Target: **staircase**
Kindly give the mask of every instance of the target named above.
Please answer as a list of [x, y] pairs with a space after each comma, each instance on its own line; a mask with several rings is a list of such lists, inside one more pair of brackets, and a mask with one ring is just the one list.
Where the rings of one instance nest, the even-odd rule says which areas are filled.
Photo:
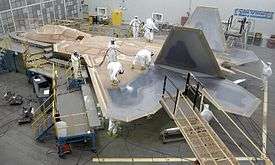
[[38, 54], [32, 54], [28, 56], [25, 62], [26, 64], [26, 68], [38, 68], [43, 66], [44, 65], [49, 63], [47, 59], [45, 59], [45, 57], [40, 53], [36, 53]]
[[[177, 89], [177, 88], [169, 78], [165, 77], [164, 85], [163, 90], [163, 94], [162, 98], [160, 102], [164, 108], [172, 118], [180, 129], [181, 132], [188, 143], [194, 154], [199, 163], [203, 165], [232, 165], [239, 164], [234, 156], [214, 131], [208, 124], [204, 119], [202, 119], [198, 112], [199, 112], [198, 101], [202, 104], [203, 94], [199, 90], [203, 88], [199, 83], [193, 84], [189, 84], [191, 81], [191, 74], [188, 74], [187, 80], [186, 87], [185, 91], [181, 91]], [[188, 97], [191, 92], [193, 95], [192, 100]], [[172, 91], [176, 91], [175, 93], [171, 91], [171, 88], [175, 88]], [[193, 83], [197, 80], [193, 79]], [[170, 87], [167, 87], [170, 83]]]
[[[51, 100], [52, 96], [50, 96], [46, 101], [37, 108], [34, 114], [33, 121], [32, 125], [31, 125], [33, 132], [35, 140], [37, 140], [42, 141], [46, 136], [51, 127], [55, 125], [54, 124], [51, 111], [52, 110], [53, 102], [52, 103]], [[44, 105], [48, 103], [49, 102], [51, 102], [51, 103], [47, 106]]]
[[23, 55], [23, 59], [26, 69], [35, 68], [39, 68], [43, 66], [44, 65], [49, 63], [49, 61], [44, 57], [43, 52], [39, 52], [37, 53], [31, 54], [30, 49], [30, 44], [26, 42], [22, 44], [24, 50]]

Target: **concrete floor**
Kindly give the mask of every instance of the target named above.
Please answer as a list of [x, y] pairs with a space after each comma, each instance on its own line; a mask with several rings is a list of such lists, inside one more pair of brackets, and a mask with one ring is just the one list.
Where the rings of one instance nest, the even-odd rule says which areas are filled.
[[[92, 157], [167, 157], [194, 157], [187, 144], [183, 142], [170, 143], [164, 145], [159, 139], [159, 131], [174, 124], [162, 110], [150, 118], [145, 118], [138, 120], [126, 125], [122, 123], [122, 131], [119, 137], [115, 138], [108, 137], [105, 131], [98, 131], [97, 144], [98, 154], [94, 154], [89, 151], [89, 144], [76, 144], [72, 146], [73, 152], [64, 159], [57, 157], [54, 137], [49, 137], [49, 139], [43, 143], [38, 143], [33, 140], [31, 129], [29, 125], [18, 126], [16, 120], [21, 112], [21, 106], [5, 106], [6, 103], [0, 98], [0, 161], [2, 165], [9, 165], [52, 164], [50, 165], [64, 164], [68, 165], [75, 164], [95, 164], [90, 161]], [[31, 85], [27, 81], [26, 76], [18, 73], [9, 73], [5, 74], [0, 74], [0, 94], [2, 95], [7, 88], [15, 91], [25, 97], [34, 98]], [[268, 126], [270, 139], [275, 140], [275, 104], [273, 103], [275, 99], [275, 73], [269, 81], [269, 103]], [[252, 47], [256, 54], [266, 61], [272, 61], [275, 65], [275, 50], [259, 47]], [[262, 95], [259, 89], [260, 83], [254, 80], [249, 78], [247, 84], [247, 89], [261, 99]], [[261, 107], [252, 115], [252, 119], [256, 121], [259, 126], [261, 126]], [[230, 143], [226, 138], [222, 131], [220, 131], [216, 124], [212, 124], [215, 130], [225, 142], [228, 147]], [[268, 149], [273, 161], [275, 161], [275, 146], [269, 142]], [[257, 70], [256, 64], [247, 64], [241, 68], [251, 71]], [[252, 134], [256, 132], [253, 128], [249, 128], [246, 119], [240, 118], [248, 128]], [[229, 147], [236, 156], [238, 152], [236, 147]], [[257, 142], [261, 141], [259, 137], [253, 135], [253, 140]], [[240, 136], [230, 128], [232, 134], [237, 137]], [[238, 75], [231, 78], [238, 78]], [[273, 71], [275, 69], [273, 64]]]

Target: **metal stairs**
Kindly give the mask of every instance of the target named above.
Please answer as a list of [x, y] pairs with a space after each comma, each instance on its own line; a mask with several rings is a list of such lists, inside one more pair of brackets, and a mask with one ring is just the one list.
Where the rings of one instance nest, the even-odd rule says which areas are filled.
[[[52, 111], [52, 108], [53, 102], [51, 101], [52, 97], [51, 95], [47, 100], [38, 107], [34, 114], [32, 125], [31, 125], [33, 132], [35, 140], [41, 141], [45, 138], [48, 133], [48, 132], [54, 125], [53, 119], [51, 111]], [[48, 104], [47, 106], [45, 105]]]
[[[168, 77], [165, 77], [163, 90], [163, 94], [162, 98], [160, 102], [164, 108], [175, 122], [178, 127], [192, 150], [196, 158], [200, 164], [205, 165], [232, 165], [239, 164], [235, 157], [226, 146], [223, 142], [205, 120], [201, 118], [198, 112], [200, 108], [196, 105], [203, 103], [203, 93], [199, 91], [202, 87], [199, 82], [196, 82], [195, 78], [190, 74], [188, 74], [186, 86], [185, 91], [180, 91], [173, 83]], [[171, 86], [175, 89], [176, 93], [171, 92]], [[193, 95], [192, 100], [188, 97], [191, 93]], [[168, 88], [168, 84], [173, 84]], [[195, 82], [195, 84], [191, 84], [190, 82]], [[193, 81], [189, 80], [193, 78]]]
[[42, 67], [50, 62], [44, 57], [43, 52], [40, 52], [31, 54], [30, 51], [30, 44], [26, 42], [22, 44], [23, 46], [24, 51], [23, 54], [23, 59], [26, 69], [34, 68], [38, 68]]

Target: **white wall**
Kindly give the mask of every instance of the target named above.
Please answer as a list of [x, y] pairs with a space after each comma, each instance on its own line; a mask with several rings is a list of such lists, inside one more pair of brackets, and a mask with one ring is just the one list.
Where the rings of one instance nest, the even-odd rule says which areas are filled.
[[[221, 18], [222, 19], [227, 19], [233, 12], [235, 8], [242, 8], [260, 10], [266, 11], [275, 12], [275, 0], [192, 0], [192, 9], [193, 9], [197, 6], [202, 5], [200, 6], [205, 6], [218, 7], [220, 12]], [[271, 34], [275, 34], [275, 18], [272, 19], [274, 20], [262, 19], [257, 19], [256, 17], [255, 22], [255, 31], [258, 32], [262, 32], [265, 37], [269, 37]], [[275, 17], [275, 15], [272, 16]]]
[[[92, 11], [94, 11], [96, 7], [101, 7], [106, 6], [111, 10], [119, 7], [120, 5], [125, 4], [126, 9], [125, 11], [124, 18], [126, 22], [128, 21], [136, 15], [137, 15], [143, 20], [148, 17], [150, 17], [152, 12], [157, 12], [164, 13], [164, 21], [167, 21], [172, 24], [180, 24], [180, 20], [181, 16], [185, 16], [188, 9], [191, 1], [191, 9], [194, 10], [198, 6], [207, 6], [220, 8], [219, 9], [222, 20], [226, 20], [230, 15], [232, 15], [235, 8], [242, 8], [260, 10], [275, 12], [275, 0], [126, 0], [126, 2], [122, 4], [122, 0], [89, 0], [89, 6]], [[262, 32], [267, 38], [271, 34], [275, 34], [275, 17], [273, 20], [261, 19], [256, 19], [256, 25], [255, 32]]]

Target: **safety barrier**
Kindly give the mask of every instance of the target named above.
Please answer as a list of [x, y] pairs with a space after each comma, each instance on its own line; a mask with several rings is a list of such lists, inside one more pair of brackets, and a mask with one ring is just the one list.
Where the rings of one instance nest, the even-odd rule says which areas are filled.
[[52, 108], [52, 101], [46, 108], [45, 105], [46, 103], [51, 100], [52, 97], [49, 97], [44, 103], [40, 105], [36, 111], [35, 111], [33, 119], [35, 119], [34, 120], [31, 126], [32, 128], [33, 133], [36, 140], [40, 139], [41, 141], [42, 136], [47, 133], [48, 129], [52, 127], [53, 123], [50, 111]]

